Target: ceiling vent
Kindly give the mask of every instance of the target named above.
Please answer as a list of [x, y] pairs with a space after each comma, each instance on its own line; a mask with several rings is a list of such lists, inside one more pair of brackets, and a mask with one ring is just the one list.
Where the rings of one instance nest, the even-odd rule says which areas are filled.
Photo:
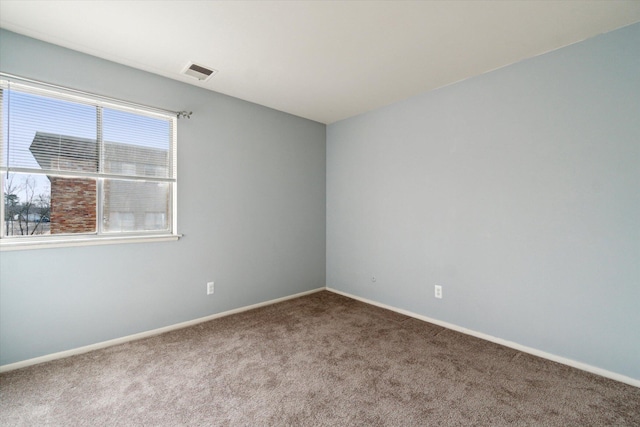
[[218, 72], [217, 70], [200, 65], [195, 64], [190, 62], [185, 68], [182, 72], [184, 74], [195, 78], [201, 81], [206, 81], [210, 79], [214, 75]]

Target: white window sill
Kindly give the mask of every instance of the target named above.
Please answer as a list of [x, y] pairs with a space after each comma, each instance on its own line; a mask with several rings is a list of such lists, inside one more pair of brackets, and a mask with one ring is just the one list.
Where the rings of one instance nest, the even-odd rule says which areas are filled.
[[9, 251], [27, 250], [64, 247], [73, 247], [116, 244], [139, 243], [174, 241], [180, 239], [183, 235], [173, 235], [163, 234], [161, 235], [146, 235], [124, 236], [98, 236], [58, 238], [49, 239], [45, 238], [26, 238], [4, 239], [0, 240], [0, 252]]

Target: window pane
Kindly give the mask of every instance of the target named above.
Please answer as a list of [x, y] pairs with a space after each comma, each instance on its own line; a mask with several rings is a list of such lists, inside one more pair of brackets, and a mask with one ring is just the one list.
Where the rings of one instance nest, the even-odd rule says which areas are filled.
[[[1, 220], [0, 238], [42, 235], [97, 234], [134, 233], [164, 234], [174, 232], [175, 215], [173, 211], [176, 188], [176, 118], [172, 113], [127, 105], [119, 105], [118, 101], [105, 99], [47, 86], [3, 79], [0, 84], [0, 198], [5, 215]], [[52, 242], [57, 236], [50, 236]]]
[[104, 167], [105, 173], [122, 175], [171, 178], [169, 161], [172, 136], [170, 121], [112, 109], [104, 108], [103, 113]]
[[103, 208], [104, 220], [103, 227], [105, 232], [168, 230], [170, 226], [168, 222], [170, 202], [170, 183], [163, 182], [159, 183], [153, 182], [108, 179], [104, 180], [104, 199]]
[[96, 119], [96, 107], [13, 90], [4, 90], [2, 98], [3, 104], [3, 130], [2, 166], [52, 170], [97, 172]]
[[5, 208], [5, 236], [20, 236], [52, 234], [96, 233], [96, 180], [85, 178], [72, 178], [49, 176], [38, 174], [29, 174], [9, 173], [4, 180]]

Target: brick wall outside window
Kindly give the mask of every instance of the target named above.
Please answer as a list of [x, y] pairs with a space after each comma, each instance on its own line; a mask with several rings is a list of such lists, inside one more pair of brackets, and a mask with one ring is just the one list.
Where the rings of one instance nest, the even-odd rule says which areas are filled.
[[50, 220], [51, 234], [76, 233], [96, 232], [96, 181], [92, 179], [81, 178], [49, 177], [51, 184], [51, 205]]

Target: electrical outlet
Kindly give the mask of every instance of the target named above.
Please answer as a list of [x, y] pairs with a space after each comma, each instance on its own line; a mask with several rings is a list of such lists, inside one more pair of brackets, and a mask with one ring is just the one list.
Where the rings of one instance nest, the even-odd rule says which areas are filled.
[[442, 286], [440, 285], [435, 285], [435, 298], [441, 299], [442, 297]]
[[207, 295], [215, 294], [214, 293], [214, 282], [208, 282], [207, 285]]

